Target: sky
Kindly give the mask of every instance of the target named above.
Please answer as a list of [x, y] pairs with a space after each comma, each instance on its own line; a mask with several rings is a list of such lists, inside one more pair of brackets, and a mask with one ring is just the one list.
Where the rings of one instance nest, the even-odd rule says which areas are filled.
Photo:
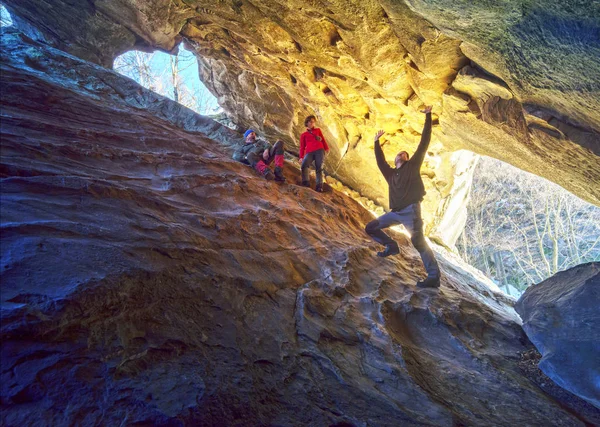
[[[180, 44], [178, 55], [173, 56], [163, 52], [146, 53], [137, 51], [130, 51], [116, 58], [114, 64], [114, 70], [135, 80], [143, 86], [169, 98], [174, 99], [172, 75], [171, 70], [171, 62], [173, 58], [178, 58], [180, 103], [192, 109], [201, 114], [210, 115], [222, 111], [218, 104], [217, 100], [208, 90], [200, 80], [197, 60], [193, 53]], [[140, 75], [139, 68], [145, 66], [145, 76]]]

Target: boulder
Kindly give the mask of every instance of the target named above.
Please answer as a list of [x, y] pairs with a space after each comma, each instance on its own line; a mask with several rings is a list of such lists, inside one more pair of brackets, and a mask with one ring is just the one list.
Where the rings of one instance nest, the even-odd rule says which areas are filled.
[[529, 287], [516, 304], [516, 309], [523, 320], [523, 327], [528, 336], [543, 356], [539, 364], [540, 369], [558, 385], [600, 408], [600, 263], [594, 262], [577, 266], [559, 273], [536, 285]]

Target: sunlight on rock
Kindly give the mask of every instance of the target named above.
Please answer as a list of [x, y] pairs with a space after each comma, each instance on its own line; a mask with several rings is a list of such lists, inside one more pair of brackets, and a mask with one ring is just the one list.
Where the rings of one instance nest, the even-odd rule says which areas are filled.
[[[418, 110], [428, 103], [434, 106], [435, 123], [429, 158], [441, 158], [463, 148], [496, 158], [550, 180], [591, 203], [600, 204], [600, 167], [598, 143], [600, 129], [599, 100], [600, 53], [596, 41], [598, 24], [591, 18], [599, 15], [594, 2], [567, 2], [552, 0], [544, 8], [535, 2], [522, 7], [520, 0], [511, 0], [498, 5], [440, 0], [438, 8], [424, 1], [368, 3], [352, 0], [331, 2], [326, 8], [290, 1], [257, 8], [245, 3], [218, 2], [196, 7], [159, 0], [150, 7], [142, 2], [102, 2], [97, 12], [77, 9], [72, 3], [60, 0], [55, 5], [64, 12], [59, 14], [39, 0], [6, 0], [24, 18], [34, 22], [44, 15], [44, 30], [49, 36], [62, 35], [63, 41], [55, 43], [75, 55], [109, 67], [119, 53], [133, 50], [138, 43], [146, 51], [169, 51], [182, 43], [198, 57], [198, 75], [238, 130], [254, 128], [271, 140], [283, 139], [289, 149], [297, 151], [304, 117], [313, 113], [333, 147], [324, 167], [328, 172], [377, 203], [386, 206], [386, 190], [375, 165], [371, 141], [378, 128], [389, 132], [388, 157], [402, 149], [414, 153], [424, 121]], [[428, 230], [436, 227], [433, 218], [440, 207], [448, 204], [442, 193], [454, 173], [432, 161], [425, 179], [429, 195], [423, 211]], [[164, 93], [176, 99], [170, 86]], [[550, 170], [548, 162], [562, 165]]]

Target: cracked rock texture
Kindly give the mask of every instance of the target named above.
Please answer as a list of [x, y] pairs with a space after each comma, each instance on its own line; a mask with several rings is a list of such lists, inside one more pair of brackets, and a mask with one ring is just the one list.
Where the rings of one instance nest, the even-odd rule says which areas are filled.
[[600, 408], [600, 263], [590, 263], [577, 266], [559, 273], [544, 281], [527, 289], [516, 304], [516, 309], [522, 318], [524, 330], [543, 356], [539, 364], [540, 369], [557, 384]]
[[[2, 425], [372, 425], [499, 426], [532, 425], [579, 426], [592, 423], [585, 416], [543, 391], [520, 368], [521, 353], [533, 350], [512, 307], [514, 301], [498, 292], [489, 282], [443, 249], [437, 250], [443, 276], [440, 290], [416, 290], [414, 282], [425, 274], [419, 258], [405, 235], [396, 234], [403, 253], [392, 259], [378, 259], [362, 228], [373, 217], [356, 202], [337, 192], [318, 194], [307, 188], [266, 182], [247, 167], [231, 160], [227, 148], [238, 134], [150, 92], [115, 73], [36, 43], [15, 31], [2, 34], [1, 83], [3, 89], [1, 166], [2, 191], [1, 412]], [[291, 181], [299, 172], [288, 164], [285, 173]]]
[[[199, 74], [240, 129], [253, 126], [271, 138], [282, 137], [291, 151], [297, 146], [305, 115], [316, 114], [333, 150], [326, 163], [327, 172], [385, 207], [387, 203], [387, 188], [375, 165], [372, 139], [377, 128], [389, 132], [384, 149], [389, 160], [401, 149], [415, 150], [424, 119], [418, 110], [423, 104], [434, 104], [434, 136], [423, 170], [427, 194], [423, 210], [428, 234], [452, 246], [451, 237], [461, 231], [440, 230], [439, 224], [462, 224], [444, 218], [444, 207], [454, 206], [455, 170], [447, 166], [454, 151], [464, 149], [494, 157], [555, 182], [596, 205], [600, 204], [600, 7], [598, 2], [519, 0], [495, 2], [440, 0], [333, 0], [329, 1], [203, 0], [91, 0], [82, 5], [68, 1], [6, 0], [6, 5], [25, 22], [35, 26], [50, 43], [77, 56], [110, 67], [115, 56], [131, 48], [173, 50], [182, 40], [199, 55]], [[470, 181], [466, 175], [458, 181]]]

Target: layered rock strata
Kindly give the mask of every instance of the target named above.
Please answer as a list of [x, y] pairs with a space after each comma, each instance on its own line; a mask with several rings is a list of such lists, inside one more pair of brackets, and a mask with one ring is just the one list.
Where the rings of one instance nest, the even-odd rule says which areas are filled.
[[[2, 354], [0, 398], [2, 425], [105, 425], [128, 424], [175, 425], [469, 425], [492, 426], [537, 425], [581, 426], [591, 422], [554, 399], [521, 373], [520, 354], [533, 348], [521, 328], [512, 301], [446, 251], [438, 252], [444, 278], [440, 290], [417, 290], [413, 284], [425, 272], [407, 237], [396, 233], [403, 254], [389, 260], [378, 259], [362, 228], [373, 217], [355, 202], [340, 193], [319, 194], [302, 187], [266, 182], [246, 166], [232, 161], [220, 142], [231, 143], [231, 131], [144, 89], [117, 74], [36, 43], [15, 32], [2, 35], [1, 83], [3, 89], [1, 173], [2, 181], [1, 350]], [[291, 181], [299, 172], [287, 165], [285, 173]]]

